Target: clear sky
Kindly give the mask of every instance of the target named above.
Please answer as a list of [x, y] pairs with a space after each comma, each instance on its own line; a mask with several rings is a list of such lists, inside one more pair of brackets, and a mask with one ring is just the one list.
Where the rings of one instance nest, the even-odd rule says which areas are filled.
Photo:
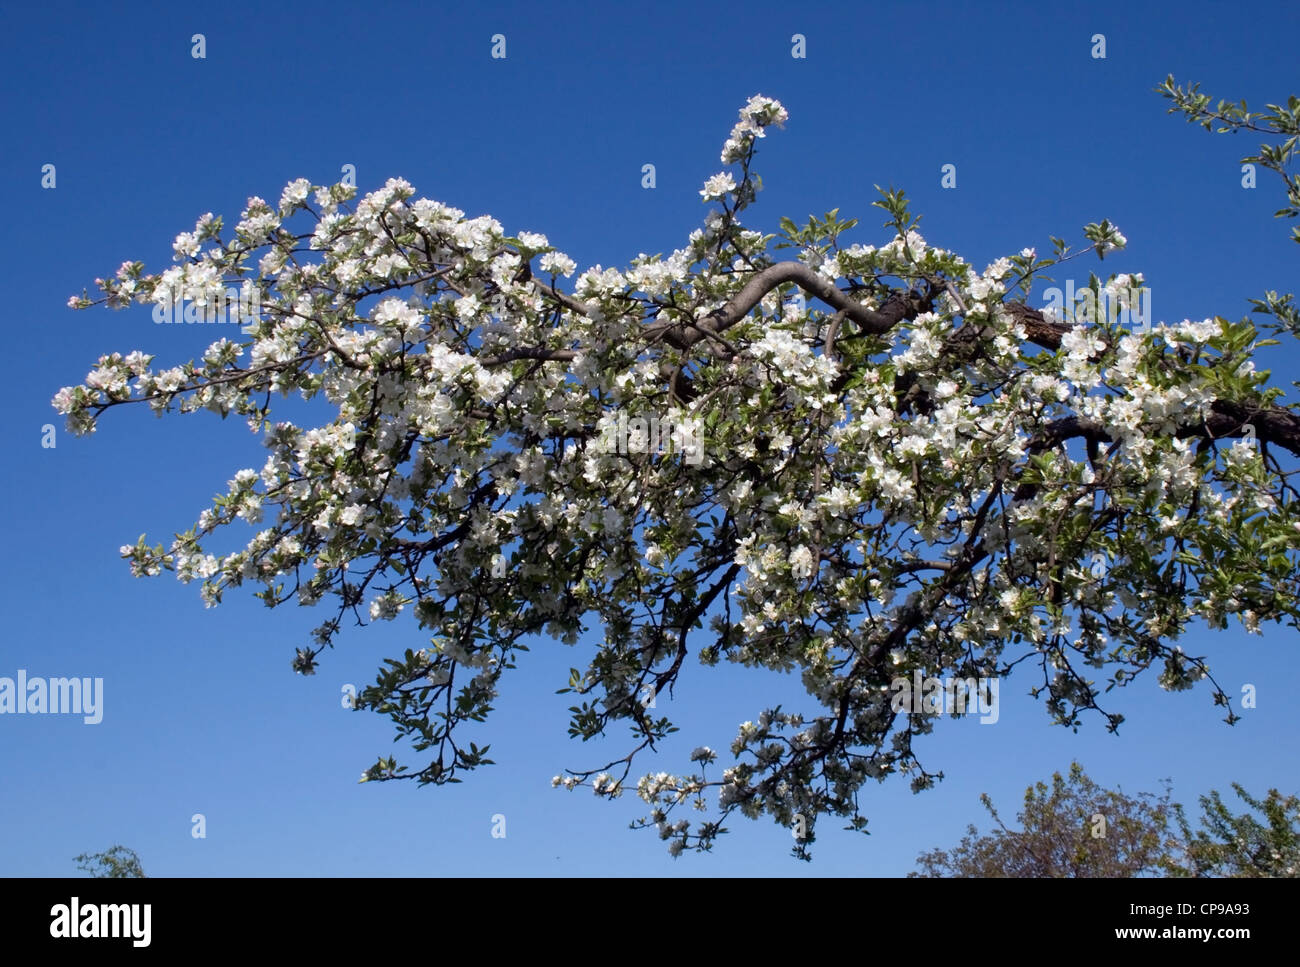
[[[671, 859], [653, 833], [627, 829], [644, 808], [631, 794], [614, 803], [549, 787], [552, 774], [605, 762], [624, 742], [594, 749], [567, 739], [564, 682], [591, 646], [540, 642], [504, 680], [496, 712], [474, 737], [497, 761], [450, 788], [356, 782], [379, 753], [418, 763], [392, 742], [388, 719], [341, 708], [341, 687], [370, 682], [382, 657], [426, 642], [412, 621], [346, 631], [313, 678], [294, 675], [289, 661], [322, 615], [292, 606], [270, 611], [241, 591], [212, 611], [173, 577], [133, 580], [117, 549], [145, 532], [160, 542], [187, 528], [238, 468], [261, 465], [266, 451], [241, 423], [208, 413], [157, 420], [141, 408], [115, 409], [88, 440], [66, 434], [49, 401], [61, 386], [81, 382], [99, 353], [144, 349], [169, 366], [202, 354], [213, 327], [155, 326], [147, 309], [70, 311], [64, 303], [129, 258], [166, 269], [173, 238], [209, 210], [235, 221], [249, 195], [273, 199], [296, 176], [330, 184], [352, 163], [362, 192], [400, 175], [422, 194], [521, 230], [543, 232], [583, 268], [677, 248], [708, 211], [698, 196], [740, 107], [756, 92], [781, 99], [791, 120], [763, 142], [755, 165], [766, 187], [744, 221], [763, 230], [833, 208], [863, 221], [849, 241], [886, 243], [872, 183], [905, 188], [928, 239], [979, 266], [1057, 235], [1079, 244], [1084, 223], [1110, 218], [1130, 242], [1099, 269], [1145, 273], [1158, 321], [1242, 316], [1265, 290], [1297, 291], [1298, 247], [1288, 241], [1279, 184], [1265, 171], [1255, 191], [1241, 188], [1238, 159], [1257, 150], [1249, 135], [1210, 135], [1172, 115], [1154, 88], [1168, 73], [1255, 108], [1300, 92], [1293, 51], [1278, 44], [1300, 35], [1300, 8], [1293, 3], [885, 4], [408, 4], [314, 4], [8, 5], [0, 17], [0, 185], [9, 220], [1, 244], [12, 282], [4, 325], [14, 353], [4, 422], [1, 675], [103, 677], [104, 721], [88, 726], [75, 716], [0, 716], [0, 875], [72, 875], [74, 855], [122, 843], [138, 850], [150, 875], [905, 875], [921, 850], [955, 843], [988, 791], [1010, 818], [1026, 786], [1079, 759], [1097, 781], [1137, 793], [1170, 777], [1180, 801], [1231, 783], [1295, 792], [1300, 725], [1293, 704], [1300, 673], [1294, 631], [1193, 633], [1184, 648], [1205, 655], [1230, 694], [1255, 683], [1259, 706], [1229, 729], [1206, 688], [1167, 695], [1148, 677], [1111, 701], [1128, 719], [1116, 737], [1094, 716], [1077, 734], [1050, 724], [1025, 675], [1002, 682], [1000, 722], [944, 721], [920, 748], [923, 762], [947, 775], [937, 789], [914, 796], [902, 780], [863, 789], [870, 837], [820, 824], [811, 866], [789, 857], [790, 831], [736, 817], [712, 854]], [[692, 667], [667, 711], [683, 729], [643, 770], [683, 771], [693, 745], [727, 749], [737, 726], [798, 681], [768, 673]], [[1283, 386], [1298, 376], [1291, 346], [1274, 367]], [[940, 166], [957, 165], [957, 188], [940, 188]], [[45, 423], [60, 427], [55, 449], [40, 447]], [[496, 33], [508, 39], [504, 61], [488, 56]], [[791, 57], [792, 34], [806, 35], [806, 59]], [[656, 165], [657, 188], [641, 188], [643, 164]], [[1090, 57], [1094, 33], [1106, 35], [1106, 59]], [[56, 165], [57, 187], [41, 188], [42, 165]], [[206, 59], [191, 58], [193, 34], [206, 35]], [[206, 839], [191, 837], [192, 815], [206, 817]], [[496, 813], [507, 816], [505, 839], [490, 836]]]

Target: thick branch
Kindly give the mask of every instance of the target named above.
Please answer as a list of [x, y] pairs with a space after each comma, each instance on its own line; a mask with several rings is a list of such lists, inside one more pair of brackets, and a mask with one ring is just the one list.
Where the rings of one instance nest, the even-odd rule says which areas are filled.
[[[740, 322], [771, 290], [790, 281], [859, 324], [867, 332], [880, 334], [930, 308], [930, 297], [916, 293], [897, 293], [876, 311], [851, 298], [830, 281], [800, 262], [782, 262], [757, 271], [737, 294], [690, 329], [677, 321], [653, 323], [642, 331], [651, 343], [660, 338], [681, 351]], [[1300, 415], [1279, 406], [1252, 407], [1228, 400], [1215, 400], [1204, 426], [1183, 426], [1178, 436], [1241, 437], [1247, 424], [1253, 426], [1257, 437], [1300, 456]], [[1062, 336], [1072, 328], [1069, 324], [1050, 321], [1039, 311], [1021, 302], [1006, 302], [1003, 307], [1025, 328], [1027, 341], [1053, 351], [1060, 349]], [[517, 349], [483, 361], [486, 365], [526, 357], [562, 361], [574, 357], [571, 350]], [[1066, 422], [1057, 423], [1049, 432], [1062, 438], [1081, 435], [1094, 439], [1110, 441], [1103, 428]], [[594, 308], [535, 279], [531, 281], [571, 310], [591, 316]], [[694, 395], [689, 379], [673, 370], [674, 390], [687, 403]]]
[[856, 322], [867, 332], [878, 334], [887, 332], [901, 321], [923, 311], [921, 304], [924, 300], [921, 296], [902, 297], [891, 300], [878, 310], [874, 310], [852, 299], [831, 282], [804, 264], [797, 262], [782, 262], [758, 271], [727, 303], [711, 312], [692, 329], [683, 331], [680, 322], [657, 323], [646, 328], [646, 334], [664, 337], [671, 345], [684, 350], [711, 335], [718, 334], [741, 320], [772, 290], [784, 283], [793, 282], [809, 294], [821, 300]]

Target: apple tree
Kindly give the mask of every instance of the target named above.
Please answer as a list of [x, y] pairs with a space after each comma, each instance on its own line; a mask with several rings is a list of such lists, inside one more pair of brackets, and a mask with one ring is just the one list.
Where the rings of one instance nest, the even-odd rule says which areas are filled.
[[[1102, 694], [1150, 671], [1170, 690], [1204, 685], [1233, 720], [1230, 698], [1178, 639], [1191, 624], [1296, 625], [1300, 521], [1290, 463], [1300, 448], [1300, 415], [1251, 358], [1267, 341], [1253, 323], [1219, 318], [1135, 325], [1145, 279], [1135, 274], [1092, 276], [1073, 304], [1032, 308], [1034, 287], [1062, 263], [1121, 250], [1125, 237], [1106, 219], [1086, 226], [1081, 242], [1015, 251], [980, 269], [924, 238], [903, 191], [881, 191], [886, 230], [878, 245], [846, 241], [857, 220], [828, 215], [766, 233], [741, 222], [760, 190], [755, 146], [788, 116], [778, 101], [756, 95], [744, 107], [701, 194], [711, 211], [680, 249], [618, 267], [578, 267], [545, 238], [423, 198], [399, 178], [361, 197], [351, 184], [289, 183], [275, 203], [252, 197], [231, 231], [211, 212], [174, 240], [175, 264], [157, 273], [132, 260], [69, 304], [208, 313], [230, 293], [250, 308], [243, 327], [190, 362], [164, 366], [143, 350], [103, 355], [82, 384], [60, 389], [53, 402], [76, 434], [90, 434], [106, 411], [134, 405], [163, 413], [236, 415], [265, 441], [266, 463], [233, 472], [226, 492], [172, 540], [123, 547], [133, 573], [198, 581], [208, 606], [246, 585], [271, 608], [292, 602], [324, 611], [292, 667], [310, 675], [347, 626], [414, 618], [413, 648], [386, 660], [354, 705], [388, 716], [418, 759], [379, 758], [362, 779], [444, 784], [489, 761], [467, 734], [488, 716], [500, 681], [532, 638], [599, 638], [562, 688], [573, 695], [570, 734], [586, 739], [628, 729], [619, 758], [562, 773], [553, 783], [613, 798], [634, 790], [671, 852], [710, 848], [734, 812], [798, 829], [797, 855], [806, 857], [819, 817], [866, 829], [858, 795], [866, 782], [904, 774], [919, 791], [942, 777], [917, 751], [938, 713], [895, 708], [893, 683], [916, 672], [958, 678], [1025, 676], [1055, 721], [1072, 727], [1090, 712], [1119, 727]], [[675, 727], [665, 713], [678, 680], [724, 662], [800, 673], [806, 708], [756, 707], [724, 755], [704, 746], [673, 771], [632, 772]], [[314, 427], [274, 418], [273, 401], [295, 395], [314, 401], [323, 421]], [[256, 525], [250, 540], [219, 546], [238, 520]]]

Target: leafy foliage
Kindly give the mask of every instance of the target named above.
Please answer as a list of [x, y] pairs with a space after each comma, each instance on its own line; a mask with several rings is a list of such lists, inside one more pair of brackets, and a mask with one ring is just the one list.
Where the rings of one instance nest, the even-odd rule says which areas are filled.
[[1175, 806], [1175, 814], [1187, 854], [1179, 864], [1172, 864], [1173, 875], [1205, 877], [1300, 877], [1300, 796], [1283, 796], [1277, 789], [1270, 789], [1263, 800], [1252, 797], [1240, 784], [1232, 783], [1235, 793], [1249, 808], [1262, 815], [1262, 822], [1249, 812], [1234, 814], [1216, 791], [1199, 798], [1202, 811], [1199, 828], [1194, 830], [1187, 821], [1182, 806]]
[[75, 859], [80, 869], [88, 873], [94, 878], [146, 878], [141, 862], [135, 851], [120, 845], [115, 845], [108, 850], [98, 853], [78, 855]]

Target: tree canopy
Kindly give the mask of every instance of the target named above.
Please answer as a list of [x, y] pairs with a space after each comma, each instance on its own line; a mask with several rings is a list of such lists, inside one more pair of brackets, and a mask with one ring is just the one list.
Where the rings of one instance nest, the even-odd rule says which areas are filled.
[[1197, 828], [1188, 822], [1183, 805], [1171, 802], [1168, 782], [1163, 793], [1130, 795], [1098, 786], [1075, 761], [1066, 776], [1055, 772], [1050, 785], [1042, 782], [1026, 788], [1016, 830], [1005, 825], [987, 793], [980, 798], [997, 827], [982, 835], [972, 823], [958, 845], [950, 849], [934, 849], [920, 855], [912, 877], [1039, 878], [1087, 877], [1092, 878], [1146, 877], [1300, 877], [1300, 799], [1273, 789], [1260, 801], [1235, 782], [1232, 787], [1246, 805], [1263, 816], [1263, 823], [1248, 811], [1234, 815], [1215, 790], [1199, 799], [1202, 812]]
[[1074, 762], [1067, 777], [1058, 772], [1053, 775], [1051, 785], [1040, 782], [1025, 789], [1023, 810], [1016, 816], [1021, 828], [1013, 830], [1005, 825], [987, 793], [980, 798], [998, 828], [981, 835], [972, 823], [958, 845], [950, 850], [934, 849], [918, 857], [918, 871], [910, 876], [995, 878], [1130, 877], [1160, 874], [1174, 844], [1169, 832], [1174, 816], [1168, 787], [1160, 797], [1146, 792], [1131, 797], [1120, 790], [1105, 790], [1087, 776], [1079, 762]]
[[[806, 857], [819, 816], [866, 828], [858, 793], [867, 781], [905, 774], [918, 791], [939, 779], [915, 749], [942, 712], [894, 707], [892, 685], [917, 673], [968, 679], [1029, 675], [1055, 722], [1074, 727], [1088, 711], [1119, 727], [1102, 694], [1152, 669], [1166, 689], [1207, 685], [1232, 722], [1231, 698], [1177, 641], [1189, 625], [1297, 623], [1300, 521], [1287, 462], [1300, 451], [1300, 415], [1252, 359], [1269, 334], [1286, 336], [1287, 301], [1270, 294], [1276, 332], [1225, 318], [1137, 325], [1142, 275], [1091, 275], [1071, 305], [1032, 308], [1033, 289], [1061, 264], [1122, 249], [1126, 239], [1107, 219], [1087, 225], [1076, 248], [1054, 237], [1046, 255], [1029, 246], [979, 269], [923, 238], [903, 190], [880, 192], [887, 233], [880, 246], [844, 240], [857, 223], [834, 212], [766, 234], [741, 222], [759, 192], [755, 147], [788, 113], [761, 94], [746, 103], [701, 194], [711, 211], [676, 252], [583, 271], [545, 238], [420, 197], [400, 178], [360, 197], [352, 184], [289, 183], [276, 203], [251, 197], [232, 233], [210, 212], [174, 240], [175, 265], [153, 274], [131, 260], [69, 305], [214, 307], [232, 286], [257, 312], [237, 339], [217, 339], [198, 360], [159, 369], [144, 350], [104, 355], [82, 385], [62, 388], [53, 401], [75, 433], [88, 434], [107, 410], [142, 402], [154, 412], [234, 414], [265, 438], [266, 464], [234, 472], [226, 493], [171, 541], [123, 546], [133, 573], [198, 580], [208, 606], [246, 584], [271, 608], [289, 602], [328, 609], [292, 666], [309, 675], [346, 626], [413, 616], [423, 643], [387, 660], [354, 705], [388, 716], [419, 758], [413, 767], [382, 756], [362, 778], [444, 784], [491, 760], [464, 732], [489, 714], [500, 682], [533, 635], [574, 644], [589, 629], [602, 637], [562, 689], [574, 695], [570, 733], [585, 740], [627, 726], [627, 756], [554, 779], [613, 799], [633, 787], [670, 850], [709, 849], [733, 812], [798, 828], [797, 855]], [[686, 668], [724, 661], [800, 673], [810, 708], [760, 707], [739, 729], [719, 772], [717, 751], [701, 746], [679, 770], [632, 777], [634, 765], [675, 727], [663, 711]], [[311, 428], [272, 418], [272, 399], [294, 395], [328, 408], [333, 418]], [[246, 545], [217, 553], [208, 548], [237, 520], [260, 526]], [[1294, 132], [1300, 104], [1289, 105], [1256, 126]], [[684, 805], [707, 813], [695, 823], [679, 816]]]
[[134, 850], [120, 845], [114, 845], [105, 851], [91, 854], [81, 854], [74, 858], [80, 869], [90, 874], [91, 878], [146, 878], [139, 857]]

